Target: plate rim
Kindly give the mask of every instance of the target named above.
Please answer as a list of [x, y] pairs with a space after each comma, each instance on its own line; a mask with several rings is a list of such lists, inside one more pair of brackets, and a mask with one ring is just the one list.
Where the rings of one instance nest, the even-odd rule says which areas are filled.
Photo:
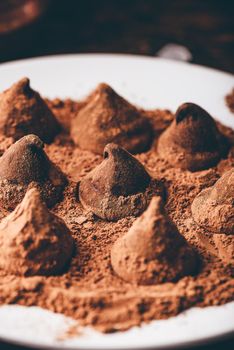
[[94, 52], [90, 53], [65, 53], [57, 54], [45, 55], [30, 57], [8, 61], [0, 63], [0, 69], [23, 64], [26, 63], [31, 63], [39, 61], [44, 61], [49, 60], [58, 59], [62, 60], [68, 58], [72, 59], [79, 58], [105, 58], [114, 59], [118, 58], [127, 59], [132, 60], [130, 59], [141, 60], [147, 60], [152, 62], [156, 61], [161, 62], [166, 64], [183, 66], [200, 69], [212, 72], [218, 74], [226, 75], [226, 76], [234, 78], [234, 74], [218, 69], [191, 62], [187, 62], [153, 56], [135, 54], [119, 53], [105, 53]]
[[[234, 341], [234, 329], [218, 335], [208, 336], [204, 336], [199, 339], [194, 340], [182, 341], [176, 341], [172, 344], [168, 345], [147, 345], [143, 347], [140, 345], [136, 347], [132, 345], [124, 347], [119, 346], [115, 346], [111, 347], [111, 350], [169, 350], [187, 348], [192, 348], [195, 346], [201, 346], [211, 344], [217, 341], [221, 341], [231, 339]], [[70, 346], [61, 342], [61, 344], [52, 345], [50, 344], [43, 344], [33, 343], [29, 340], [27, 341], [19, 340], [7, 336], [5, 337], [0, 334], [0, 342], [2, 341], [9, 344], [24, 346], [29, 347], [33, 349], [52, 350], [58, 350], [62, 349], [71, 350], [109, 350], [109, 345], [99, 345], [95, 347], [91, 346]], [[215, 307], [222, 307], [228, 304], [224, 304]], [[56, 313], [54, 314], [64, 315], [60, 313]], [[35, 306], [27, 306], [30, 308]], [[203, 309], [205, 308], [198, 307], [197, 308]], [[191, 308], [186, 311], [190, 310], [195, 308]], [[212, 307], [213, 306], [208, 306], [207, 308]], [[234, 302], [229, 302], [229, 304]]]
[[[111, 350], [173, 350], [185, 348], [191, 348], [197, 346], [203, 346], [211, 344], [217, 341], [234, 340], [234, 332], [230, 331], [221, 335], [210, 337], [205, 337], [198, 340], [189, 341], [185, 342], [176, 342], [172, 345], [160, 345], [160, 347], [156, 346], [144, 346], [144, 348], [140, 347], [112, 347]], [[40, 345], [32, 343], [29, 341], [22, 341], [14, 339], [13, 340], [9, 337], [4, 337], [0, 336], [0, 342], [2, 341], [7, 344], [16, 346], [27, 347], [37, 350], [41, 349], [42, 350], [62, 350], [60, 349], [69, 350], [107, 350], [107, 347], [98, 347], [94, 348], [90, 346], [89, 348], [85, 347], [72, 347], [65, 345], [61, 344], [56, 346], [50, 345]]]

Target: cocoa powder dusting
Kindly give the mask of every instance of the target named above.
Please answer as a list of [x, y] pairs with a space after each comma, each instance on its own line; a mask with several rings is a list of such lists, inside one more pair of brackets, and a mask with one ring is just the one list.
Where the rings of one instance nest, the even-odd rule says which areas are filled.
[[[229, 228], [228, 232], [216, 232], [221, 226], [217, 224], [215, 232], [208, 231], [206, 225], [201, 225], [192, 218], [191, 205], [200, 192], [215, 185], [222, 175], [234, 167], [234, 131], [216, 122], [215, 135], [220, 133], [230, 149], [222, 154], [220, 143], [214, 147], [217, 154], [213, 166], [205, 170], [191, 171], [172, 164], [157, 153], [158, 137], [167, 129], [174, 117], [171, 112], [162, 110], [146, 111], [138, 109], [138, 113], [150, 123], [154, 134], [154, 140], [148, 151], [135, 155], [134, 172], [141, 171], [145, 182], [144, 188], [134, 188], [131, 193], [144, 194], [150, 183], [156, 180], [156, 185], [151, 194], [152, 202], [146, 211], [137, 213], [138, 218], [130, 216], [110, 221], [100, 218], [93, 213], [94, 199], [85, 210], [79, 199], [79, 183], [88, 178], [87, 174], [101, 164], [107, 164], [107, 160], [100, 155], [75, 145], [69, 134], [71, 122], [79, 121], [79, 113], [88, 101], [56, 100], [46, 102], [63, 128], [51, 144], [45, 144], [43, 151], [59, 172], [65, 174], [68, 183], [63, 192], [63, 196], [50, 210], [43, 207], [49, 217], [49, 211], [62, 220], [66, 232], [56, 235], [55, 240], [64, 235], [72, 235], [75, 247], [71, 252], [71, 242], [65, 258], [70, 260], [59, 274], [47, 276], [36, 273], [27, 276], [22, 272], [15, 274], [3, 268], [0, 269], [0, 304], [17, 304], [29, 306], [36, 305], [74, 318], [82, 325], [90, 325], [103, 332], [123, 331], [133, 326], [156, 319], [166, 319], [194, 306], [203, 307], [213, 305], [221, 305], [233, 300], [234, 290], [233, 272], [234, 244], [233, 228]], [[118, 199], [132, 188], [130, 182], [127, 189], [115, 186], [118, 181], [118, 167], [120, 163], [111, 160], [111, 172], [106, 171], [106, 182], [90, 183], [98, 192], [97, 199], [102, 189]], [[131, 236], [137, 234], [142, 240], [142, 246], [136, 236], [133, 240], [136, 248], [140, 251], [146, 242], [143, 238], [144, 231], [147, 239], [155, 245], [155, 255], [153, 249], [146, 250], [145, 259], [138, 264], [131, 245]], [[0, 134], [0, 149], [2, 153], [13, 144], [14, 140]], [[1, 220], [7, 220], [10, 226], [11, 219], [18, 207], [10, 214], [6, 207], [0, 209]], [[106, 149], [112, 158], [114, 150], [120, 151], [118, 146], [112, 144]], [[27, 251], [27, 243], [22, 239], [24, 246], [19, 245], [18, 255]], [[0, 231], [0, 243], [8, 232], [2, 225]], [[198, 144], [194, 141], [195, 146], [190, 144], [189, 155], [193, 154]], [[17, 250], [13, 251], [12, 265], [17, 263]], [[19, 204], [21, 212], [29, 209], [24, 200], [24, 205]], [[168, 243], [177, 247], [174, 253], [168, 247]], [[24, 212], [23, 218], [27, 218], [25, 226], [31, 216]], [[32, 224], [32, 240], [37, 239]], [[116, 248], [122, 249], [122, 244], [126, 248], [122, 255]], [[233, 208], [233, 196], [227, 204]], [[0, 256], [0, 267], [3, 266], [4, 257]], [[143, 267], [145, 271], [138, 274], [139, 266]], [[60, 250], [63, 241], [56, 241]], [[123, 139], [126, 143], [126, 135], [122, 129]], [[88, 192], [83, 200], [88, 203]], [[128, 270], [125, 277], [123, 266]], [[117, 174], [115, 180], [109, 177]], [[128, 245], [121, 243], [124, 238]], [[141, 231], [141, 223], [146, 219]], [[96, 97], [91, 94], [88, 100]], [[188, 129], [184, 124], [185, 135]], [[210, 151], [209, 145], [203, 146]], [[106, 113], [105, 122], [109, 121]], [[127, 155], [127, 162], [132, 161]], [[26, 225], [23, 232], [28, 232]], [[124, 254], [127, 260], [122, 261]], [[216, 219], [212, 216], [212, 224]], [[204, 150], [199, 149], [199, 155]], [[127, 108], [126, 101], [123, 109]], [[229, 181], [228, 186], [234, 185]], [[44, 234], [41, 230], [40, 238]], [[86, 114], [83, 110], [82, 117]], [[9, 256], [9, 251], [4, 256]]]

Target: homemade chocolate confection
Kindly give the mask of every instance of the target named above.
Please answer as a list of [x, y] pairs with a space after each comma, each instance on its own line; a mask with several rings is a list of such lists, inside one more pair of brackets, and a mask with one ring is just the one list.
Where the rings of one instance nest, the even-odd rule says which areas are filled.
[[0, 224], [0, 246], [1, 252], [0, 263], [0, 267], [5, 273], [9, 274], [26, 276], [39, 275], [50, 275], [62, 272], [72, 255], [73, 247], [73, 240], [66, 225], [63, 220], [50, 212], [40, 198], [40, 194], [37, 189], [33, 188], [28, 190], [22, 202], [16, 207], [14, 211], [5, 218]]
[[39, 94], [30, 87], [30, 82], [28, 78], [23, 78], [1, 94], [0, 97], [0, 132], [8, 137], [12, 137], [15, 141], [28, 134], [35, 134], [41, 138], [44, 142], [49, 143], [53, 141], [54, 137], [60, 130], [60, 126], [52, 112]]
[[234, 168], [233, 168], [227, 172], [211, 187], [205, 189], [195, 197], [191, 207], [193, 217], [196, 223], [204, 227], [210, 231], [215, 233], [234, 234]]
[[124, 148], [133, 154], [142, 152], [149, 149], [153, 136], [152, 129], [149, 122], [137, 108], [132, 105], [114, 91], [109, 85], [101, 83], [88, 99], [86, 106], [79, 111], [76, 117], [72, 120], [71, 134], [74, 141], [79, 147], [85, 150], [89, 150], [95, 153], [102, 154], [106, 144], [113, 142]]
[[[84, 101], [58, 100], [46, 101], [62, 128], [51, 144], [44, 144], [36, 135], [27, 135], [14, 144], [0, 127], [0, 192], [0, 217], [2, 221], [0, 225], [0, 304], [19, 304], [27, 306], [38, 306], [73, 317], [82, 325], [92, 326], [103, 332], [121, 331], [157, 319], [166, 319], [194, 306], [199, 307], [224, 304], [233, 300], [234, 290], [233, 270], [234, 256], [234, 235], [226, 230], [232, 224], [233, 192], [230, 188], [234, 164], [234, 131], [216, 122], [199, 107], [187, 104], [177, 112], [175, 121], [172, 113], [166, 110], [143, 111], [131, 105], [113, 92], [111, 88], [102, 84]], [[208, 205], [209, 209], [214, 204], [214, 210], [197, 210], [193, 220], [191, 206], [201, 196]], [[17, 118], [25, 117], [23, 108], [16, 113]], [[46, 132], [53, 134], [53, 126], [48, 123]], [[8, 209], [13, 210], [17, 203], [21, 204], [9, 215]], [[133, 156], [124, 149], [133, 152], [143, 152]], [[50, 213], [43, 202], [53, 207]], [[76, 143], [70, 138], [70, 129]], [[228, 209], [225, 222], [223, 214]], [[104, 160], [100, 155], [104, 149]], [[214, 195], [217, 190], [221, 198]], [[205, 166], [208, 170], [199, 170]], [[215, 220], [214, 212], [218, 212]]]
[[211, 254], [218, 257], [225, 265], [233, 266], [234, 264], [234, 236], [232, 235], [222, 234], [218, 233], [202, 232], [197, 232], [197, 237], [199, 241], [199, 244], [202, 246]]
[[152, 189], [151, 179], [149, 175], [142, 164], [128, 152], [114, 143], [107, 145], [104, 149], [103, 160], [101, 164], [96, 167], [93, 171], [88, 174], [81, 181], [79, 185], [79, 199], [84, 207], [103, 219], [110, 220], [117, 220], [124, 217], [133, 215], [136, 216], [140, 214], [146, 207], [149, 200]]
[[176, 227], [169, 218], [165, 212], [163, 206], [161, 197], [153, 197], [147, 209], [133, 224], [128, 232], [117, 240], [111, 250], [111, 260], [114, 271], [124, 280], [147, 285], [175, 281], [182, 277], [193, 273], [197, 270], [198, 262], [196, 255], [184, 238], [178, 231]]
[[3, 155], [0, 159], [0, 195], [1, 201], [0, 206], [9, 209], [14, 209], [16, 205], [20, 203], [24, 196], [28, 187], [37, 187], [41, 193], [48, 206], [52, 206], [61, 199], [63, 190], [67, 182], [65, 175], [61, 172], [59, 168], [54, 165], [47, 156], [43, 149], [44, 146], [42, 141], [36, 135], [27, 135], [22, 138], [12, 145]]
[[177, 109], [174, 120], [172, 123], [159, 138], [157, 150], [159, 154], [171, 164], [182, 169], [187, 169], [191, 171], [206, 169], [217, 164], [217, 163], [222, 157], [226, 155], [228, 146], [225, 137], [219, 132], [213, 119], [206, 111], [196, 104], [190, 103], [184, 103]]

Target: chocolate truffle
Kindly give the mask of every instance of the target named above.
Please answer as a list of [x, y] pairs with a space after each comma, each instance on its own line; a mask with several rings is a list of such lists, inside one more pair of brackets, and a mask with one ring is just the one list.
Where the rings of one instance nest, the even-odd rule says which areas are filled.
[[206, 232], [205, 234], [201, 232], [197, 232], [197, 237], [199, 241], [199, 244], [205, 248], [206, 252], [209, 252], [210, 254], [215, 256], [219, 258], [226, 265], [234, 265], [234, 235]]
[[234, 168], [233, 168], [227, 172], [211, 187], [207, 188], [203, 190], [197, 195], [192, 204], [191, 208], [193, 217], [195, 221], [198, 225], [202, 226], [211, 232], [221, 233], [228, 234], [234, 234]]
[[0, 269], [7, 272], [8, 274], [28, 276], [37, 275], [53, 275], [62, 272], [72, 255], [73, 249], [73, 240], [68, 229], [63, 220], [50, 212], [40, 198], [40, 194], [37, 189], [31, 188], [26, 194], [22, 202], [17, 206], [13, 212], [3, 219], [0, 225], [0, 246], [1, 250], [0, 263]]
[[141, 163], [129, 153], [127, 151], [115, 144], [108, 144], [104, 150], [104, 160], [93, 170], [82, 179], [79, 185], [79, 198], [83, 206], [101, 218], [109, 220], [117, 220], [124, 217], [132, 215], [137, 216], [146, 208], [148, 201], [148, 192], [150, 188], [151, 178]]
[[152, 142], [153, 132], [149, 121], [132, 105], [119, 95], [109, 86], [101, 83], [88, 99], [86, 106], [79, 111], [77, 115], [73, 120], [71, 130], [71, 134], [74, 141], [80, 148], [91, 151], [95, 153], [102, 154], [106, 144], [113, 142], [126, 149], [133, 154], [142, 152], [147, 150]]
[[66, 186], [67, 182], [66, 178], [59, 168], [54, 165], [47, 156], [43, 149], [44, 146], [42, 141], [36, 135], [29, 135], [22, 138], [8, 148], [0, 159], [0, 199], [1, 206], [7, 209], [14, 209], [16, 205], [22, 201], [28, 187], [37, 187], [41, 193], [48, 206], [52, 206], [61, 199], [64, 187]]
[[45, 143], [50, 143], [61, 128], [54, 115], [40, 95], [30, 87], [28, 78], [23, 78], [12, 86], [12, 87], [0, 94], [0, 132], [8, 137], [12, 137], [15, 141], [28, 134], [35, 134], [41, 138]]
[[184, 103], [177, 110], [173, 121], [169, 127], [163, 132], [158, 141], [158, 152], [160, 156], [168, 161], [173, 166], [192, 171], [195, 171], [208, 168], [217, 164], [221, 157], [225, 156], [228, 148], [227, 141], [221, 133], [217, 130], [216, 124], [212, 117], [203, 109], [197, 105], [192, 103]]
[[134, 222], [132, 226], [126, 234], [118, 239], [114, 244], [111, 251], [111, 261], [113, 269], [117, 275], [126, 281], [144, 285], [148, 285], [176, 281], [184, 276], [192, 274], [195, 272], [197, 265], [197, 258], [196, 254], [165, 213], [160, 197], [153, 197], [147, 210]]

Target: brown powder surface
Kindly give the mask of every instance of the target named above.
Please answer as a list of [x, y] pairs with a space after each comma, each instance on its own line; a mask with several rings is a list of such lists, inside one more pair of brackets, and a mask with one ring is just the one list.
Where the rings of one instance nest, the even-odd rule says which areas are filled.
[[[74, 194], [77, 182], [102, 161], [102, 157], [75, 147], [66, 131], [58, 136], [52, 144], [45, 146], [45, 150], [52, 161], [59, 166], [68, 177], [69, 183], [64, 193], [64, 200], [56, 205], [52, 211], [64, 220], [70, 230], [75, 241], [76, 247], [71, 263], [66, 272], [59, 276], [51, 276], [19, 277], [0, 274], [0, 304], [17, 304], [29, 306], [36, 305], [56, 312], [60, 312], [77, 320], [83, 325], [91, 325], [103, 332], [108, 332], [127, 329], [133, 326], [156, 319], [164, 319], [176, 315], [184, 310], [194, 306], [220, 305], [233, 300], [234, 286], [232, 267], [225, 251], [233, 245], [233, 237], [226, 238], [221, 235], [215, 241], [212, 234], [197, 226], [192, 219], [191, 212], [191, 204], [195, 196], [203, 189], [214, 184], [223, 173], [234, 166], [234, 131], [217, 123], [222, 132], [228, 137], [232, 145], [227, 158], [220, 161], [216, 167], [194, 173], [176, 168], [171, 167], [165, 160], [160, 158], [155, 151], [155, 144], [158, 136], [170, 123], [173, 115], [168, 111], [157, 110], [144, 113], [151, 121], [156, 132], [155, 142], [148, 152], [136, 156], [144, 164], [155, 177], [164, 183], [166, 190], [166, 209], [167, 213], [176, 225], [181, 234], [186, 238], [199, 254], [200, 260], [199, 272], [193, 277], [184, 277], [177, 282], [146, 286], [138, 286], [124, 281], [115, 275], [111, 266], [110, 255], [111, 248], [118, 237], [124, 234], [131, 226], [135, 218], [129, 217], [113, 222], [109, 222], [99, 219], [91, 213], [86, 211], [76, 199]], [[70, 122], [77, 110], [81, 107], [81, 103], [70, 100], [61, 101], [57, 99], [47, 102], [59, 120], [63, 125], [65, 130], [69, 129]], [[1, 137], [0, 142], [0, 151], [4, 151], [11, 144], [8, 139]], [[1, 218], [5, 216], [7, 212], [1, 212]]]

